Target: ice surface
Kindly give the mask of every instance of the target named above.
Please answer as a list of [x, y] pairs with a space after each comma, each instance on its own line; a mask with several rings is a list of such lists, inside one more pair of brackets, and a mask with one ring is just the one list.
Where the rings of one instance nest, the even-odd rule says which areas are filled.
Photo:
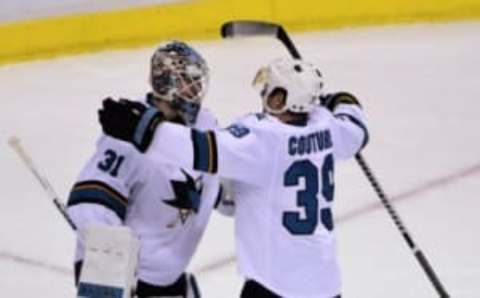
[[[304, 57], [317, 63], [323, 71], [328, 91], [345, 90], [356, 94], [364, 105], [369, 120], [371, 140], [363, 154], [396, 207], [414, 239], [426, 255], [452, 297], [480, 298], [480, 215], [480, 116], [480, 22], [373, 28], [292, 35]], [[81, 166], [92, 151], [95, 140], [100, 131], [96, 114], [101, 99], [107, 96], [136, 97], [147, 89], [147, 73], [149, 57], [154, 47], [133, 50], [106, 52], [0, 67], [0, 177], [2, 182], [0, 220], [0, 297], [75, 297], [71, 270], [74, 236], [36, 181], [7, 144], [8, 136], [18, 135], [38, 166], [43, 171], [59, 194], [65, 198]], [[365, 298], [386, 297], [437, 297], [432, 286], [355, 162], [351, 161], [338, 166], [336, 172], [336, 230], [344, 279], [344, 296]], [[205, 103], [225, 124], [244, 113], [259, 110], [261, 101], [249, 86], [257, 68], [272, 58], [288, 54], [278, 42], [266, 38], [230, 41], [198, 42], [193, 43], [206, 57], [212, 68], [211, 88]], [[205, 298], [237, 297], [242, 281], [236, 271], [234, 260], [233, 231], [232, 221], [215, 214], [190, 268], [197, 273]]]

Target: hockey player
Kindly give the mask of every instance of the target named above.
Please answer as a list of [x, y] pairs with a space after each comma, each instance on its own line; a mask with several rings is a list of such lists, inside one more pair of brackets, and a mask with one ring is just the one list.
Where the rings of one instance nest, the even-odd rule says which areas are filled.
[[[104, 135], [98, 139], [96, 150], [84, 167], [71, 191], [68, 203], [68, 212], [80, 230], [77, 243], [75, 268], [77, 280], [81, 270], [85, 249], [81, 234], [82, 230], [93, 224], [119, 225], [128, 226], [140, 242], [140, 247], [137, 271], [136, 297], [200, 297], [193, 275], [186, 272], [186, 268], [202, 236], [219, 191], [218, 177], [169, 164], [155, 164], [129, 144]], [[147, 95], [144, 104], [161, 112], [163, 116], [162, 120], [201, 130], [214, 128], [217, 122], [208, 111], [200, 106], [207, 89], [209, 74], [209, 70], [205, 61], [194, 49], [182, 42], [173, 41], [164, 44], [155, 51], [151, 59], [150, 82], [153, 91]], [[175, 148], [174, 144], [170, 144], [171, 148]]]
[[[208, 173], [215, 173], [233, 180], [235, 189], [235, 216], [236, 250], [240, 273], [247, 279], [240, 295], [245, 298], [280, 297], [341, 297], [341, 283], [339, 266], [337, 261], [332, 208], [334, 197], [334, 161], [351, 158], [365, 146], [368, 136], [363, 112], [358, 100], [348, 93], [336, 93], [322, 96], [322, 78], [320, 73], [311, 63], [290, 59], [280, 59], [274, 61], [258, 72], [254, 84], [259, 87], [264, 109], [263, 113], [247, 115], [224, 130], [203, 132], [164, 122], [162, 112], [133, 103], [105, 101], [99, 115], [103, 129], [107, 134], [131, 142], [151, 159], [162, 163], [166, 162]], [[153, 124], [147, 130], [138, 131], [143, 120]], [[170, 143], [175, 143], [179, 147], [171, 148]], [[121, 123], [115, 119], [130, 119]]]

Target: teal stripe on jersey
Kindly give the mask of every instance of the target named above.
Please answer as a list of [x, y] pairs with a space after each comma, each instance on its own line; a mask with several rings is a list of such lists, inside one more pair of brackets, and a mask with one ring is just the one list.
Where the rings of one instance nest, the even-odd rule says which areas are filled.
[[206, 135], [192, 128], [191, 134], [191, 138], [193, 143], [194, 151], [194, 169], [202, 171], [208, 171], [208, 144]]
[[127, 202], [125, 198], [105, 184], [100, 182], [83, 182], [75, 185], [70, 194], [67, 205], [70, 206], [85, 203], [99, 204], [115, 212], [122, 221], [125, 220], [127, 208]]
[[124, 290], [121, 288], [102, 285], [80, 282], [78, 289], [78, 297], [91, 297], [120, 298], [124, 297]]
[[148, 108], [144, 114], [143, 114], [137, 127], [135, 131], [133, 140], [135, 144], [142, 145], [143, 139], [148, 127], [151, 123], [152, 120], [156, 115], [157, 117], [158, 109], [154, 108]]

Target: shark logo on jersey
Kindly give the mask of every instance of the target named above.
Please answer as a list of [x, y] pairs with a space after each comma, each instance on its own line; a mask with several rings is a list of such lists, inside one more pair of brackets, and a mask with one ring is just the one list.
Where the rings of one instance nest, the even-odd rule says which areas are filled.
[[176, 219], [167, 225], [167, 227], [172, 228], [176, 226], [179, 221], [184, 225], [189, 216], [193, 213], [197, 213], [199, 209], [201, 203], [200, 198], [203, 186], [201, 180], [202, 176], [200, 176], [196, 179], [195, 179], [183, 170], [180, 171], [186, 176], [186, 181], [171, 181], [172, 188], [175, 194], [175, 198], [163, 201], [170, 206], [178, 209], [178, 215]]

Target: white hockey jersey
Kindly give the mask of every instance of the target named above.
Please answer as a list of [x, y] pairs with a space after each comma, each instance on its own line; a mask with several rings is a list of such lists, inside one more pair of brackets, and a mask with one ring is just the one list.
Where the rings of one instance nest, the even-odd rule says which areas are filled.
[[[216, 176], [178, 167], [170, 164], [157, 164], [150, 161], [146, 155], [140, 153], [129, 143], [116, 140], [107, 136], [101, 136], [97, 143], [96, 151], [83, 168], [71, 192], [68, 204], [68, 212], [80, 230], [89, 224], [98, 223], [118, 225], [126, 224], [140, 240], [140, 250], [137, 273], [139, 280], [156, 285], [167, 285], [176, 281], [186, 268], [203, 234], [219, 191], [219, 182]], [[195, 127], [199, 129], [213, 129], [216, 125], [216, 121], [208, 111], [201, 109]], [[81, 260], [83, 256], [82, 241], [77, 241], [76, 260]], [[167, 144], [173, 150], [177, 147], [175, 143]]]
[[[315, 108], [305, 126], [298, 126], [282, 123], [277, 118], [263, 114], [249, 115], [224, 130], [201, 132], [168, 123], [162, 124], [157, 130], [152, 144], [147, 152], [151, 159], [163, 163], [168, 162], [212, 173], [234, 180], [235, 184], [235, 216], [236, 250], [240, 273], [246, 278], [255, 280], [274, 292], [284, 297], [333, 297], [341, 293], [340, 269], [337, 262], [332, 209], [334, 194], [334, 161], [353, 157], [366, 144], [368, 137], [362, 110], [356, 105], [341, 104], [333, 113], [322, 107]], [[174, 151], [168, 145], [172, 143], [178, 144]]]

